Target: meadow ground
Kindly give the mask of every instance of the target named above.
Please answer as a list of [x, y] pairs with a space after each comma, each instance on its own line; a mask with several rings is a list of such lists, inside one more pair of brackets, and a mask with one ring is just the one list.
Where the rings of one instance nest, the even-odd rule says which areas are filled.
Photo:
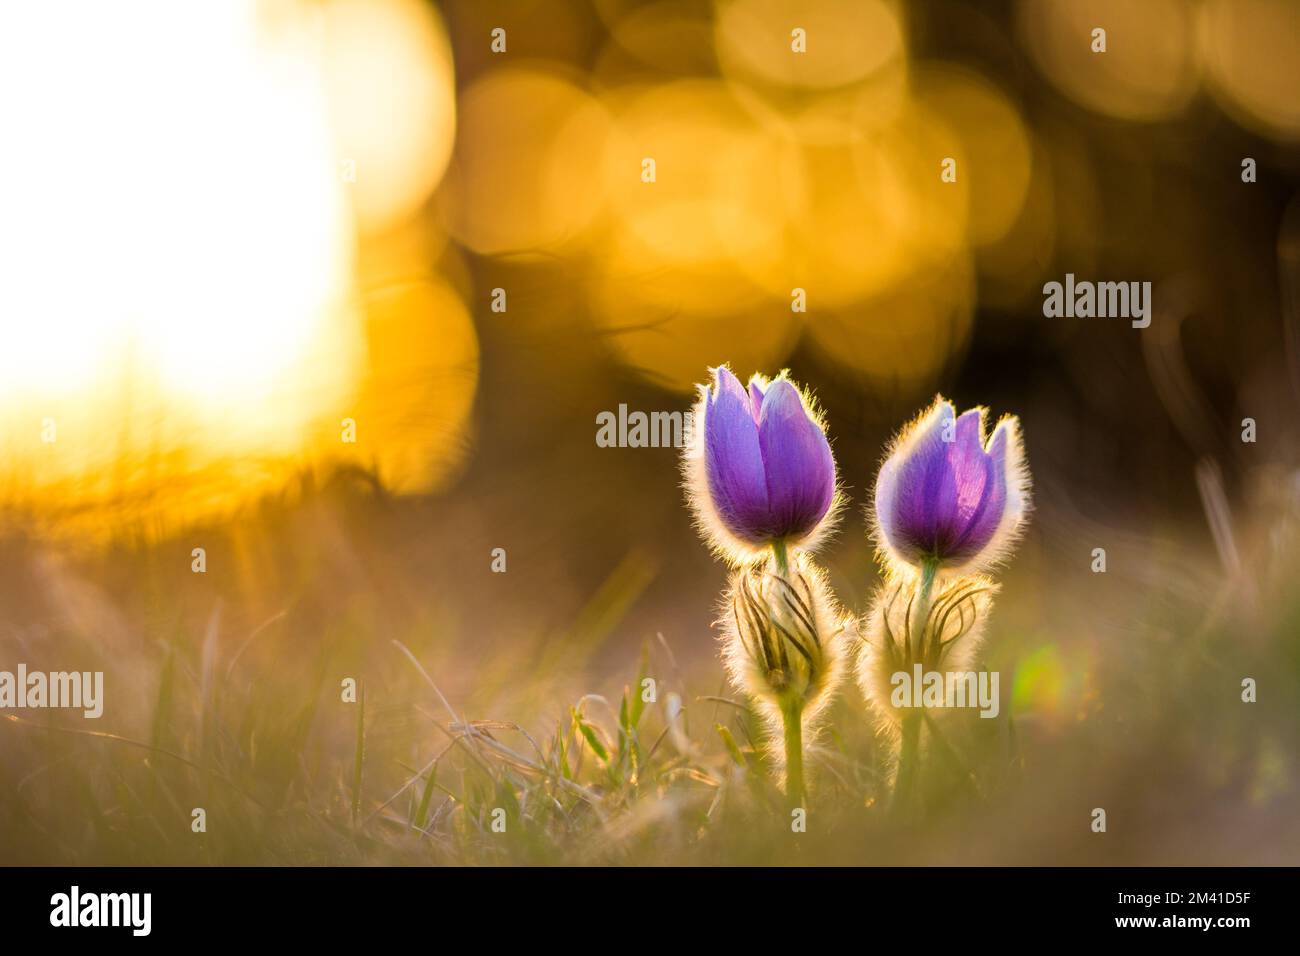
[[[468, 597], [448, 564], [439, 576], [428, 543], [406, 532], [427, 506], [389, 499], [354, 475], [260, 506], [197, 535], [208, 544], [209, 573], [191, 573], [191, 539], [119, 540], [90, 552], [11, 533], [3, 543], [4, 659], [37, 668], [104, 670], [106, 708], [97, 722], [66, 711], [8, 711], [0, 721], [0, 862], [10, 864], [888, 864], [906, 863], [1293, 864], [1300, 835], [1297, 765], [1300, 616], [1294, 517], [1276, 522], [1265, 546], [1246, 552], [1241, 574], [1191, 570], [1187, 555], [1171, 554], [1167, 571], [1092, 592], [1102, 576], [1057, 574], [1050, 611], [1044, 611], [1045, 560], [1029, 545], [1026, 572], [1009, 571], [986, 643], [985, 661], [1002, 675], [1002, 711], [990, 721], [970, 711], [945, 715], [923, 764], [918, 805], [904, 814], [890, 809], [892, 757], [851, 681], [843, 685], [824, 735], [810, 747], [806, 831], [793, 827], [752, 713], [724, 682], [706, 617], [683, 631], [677, 609], [654, 589], [655, 567], [635, 551], [614, 566], [566, 623], [525, 634], [476, 633], [475, 605], [505, 599], [482, 590]], [[1109, 641], [1059, 639], [1045, 628], [1074, 629], [1089, 606], [1119, 630]], [[1245, 676], [1258, 683], [1258, 702], [1241, 701]], [[1092, 832], [1092, 812], [1107, 812], [1107, 833]]]

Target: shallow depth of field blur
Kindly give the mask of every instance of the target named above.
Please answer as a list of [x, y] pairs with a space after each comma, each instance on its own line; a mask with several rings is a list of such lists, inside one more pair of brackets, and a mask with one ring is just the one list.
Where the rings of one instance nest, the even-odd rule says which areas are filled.
[[[1300, 861], [1300, 7], [1286, 0], [916, 0], [286, 0], [156, 3], [51, 2], [0, 7], [0, 669], [104, 671], [104, 717], [37, 709], [0, 711], [0, 863], [743, 863], [1276, 864]], [[793, 834], [745, 702], [725, 684], [712, 625], [725, 574], [689, 525], [674, 448], [599, 448], [597, 414], [688, 410], [708, 367], [725, 361], [741, 376], [787, 368], [820, 399], [851, 508], [820, 559], [841, 602], [861, 613], [879, 581], [863, 514], [884, 442], [936, 394], [1022, 417], [1036, 500], [1030, 531], [1002, 576], [982, 659], [1002, 676], [999, 718], [961, 714], [923, 772], [923, 815], [905, 824], [887, 814], [890, 757], [849, 680], [809, 761], [808, 832]], [[1091, 281], [1152, 281], [1153, 320], [1044, 318], [1042, 286], [1067, 274]], [[1107, 52], [1091, 52], [1093, 27], [1107, 29]], [[1107, 810], [1107, 833], [1091, 832], [1093, 808]], [[942, 159], [956, 159], [957, 182], [940, 181]], [[1242, 703], [1242, 679], [1257, 681], [1258, 702]]]

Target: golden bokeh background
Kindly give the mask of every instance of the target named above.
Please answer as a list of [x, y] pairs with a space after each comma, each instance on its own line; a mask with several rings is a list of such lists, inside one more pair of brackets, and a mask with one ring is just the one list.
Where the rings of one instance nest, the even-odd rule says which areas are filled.
[[[143, 521], [161, 530], [244, 502], [307, 470], [353, 462], [402, 492], [438, 491], [459, 472], [471, 443], [482, 321], [588, 329], [613, 363], [671, 394], [687, 396], [708, 365], [728, 359], [739, 369], [777, 369], [803, 348], [877, 396], [919, 401], [969, 348], [979, 308], [1031, 312], [1048, 267], [1066, 259], [1082, 272], [1096, 262], [1099, 156], [1078, 142], [1077, 124], [1125, 121], [1133, 131], [1203, 113], [1207, 95], [1226, 118], [1281, 151], [1296, 142], [1296, 6], [1283, 2], [1019, 2], [1004, 30], [976, 5], [940, 4], [916, 11], [891, 0], [752, 0], [432, 5], [421, 0], [244, 0], [181, 12], [161, 2], [111, 12], [71, 2], [10, 12], [3, 59], [9, 165], [0, 235], [7, 342], [0, 359], [0, 438], [8, 500], [20, 512], [92, 534]], [[494, 294], [480, 262], [566, 283], [563, 313], [539, 302], [523, 320], [484, 310]], [[1026, 101], [1028, 78], [997, 63], [1013, 53], [1083, 112], [1070, 115]], [[947, 28], [989, 61], [931, 42]], [[1091, 29], [1104, 22], [1110, 43], [1102, 56], [1092, 50]]]

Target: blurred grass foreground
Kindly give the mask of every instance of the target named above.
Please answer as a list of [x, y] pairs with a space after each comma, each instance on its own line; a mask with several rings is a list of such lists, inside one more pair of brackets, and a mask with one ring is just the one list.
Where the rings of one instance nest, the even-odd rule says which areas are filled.
[[[1295, 864], [1300, 859], [1300, 200], [1300, 7], [1283, 0], [1022, 1], [884, 0], [248, 0], [116, 3], [6, 4], [0, 22], [0, 673], [103, 672], [103, 714], [0, 703], [0, 864]], [[1035, 515], [999, 592], [981, 663], [1002, 676], [998, 717], [950, 714], [923, 764], [914, 816], [889, 812], [893, 757], [851, 681], [807, 754], [807, 818], [791, 820], [753, 712], [725, 684], [713, 624], [726, 571], [697, 543], [680, 489], [678, 449], [597, 442], [602, 415], [686, 413], [709, 367], [728, 362], [740, 376], [789, 368], [819, 396], [850, 509], [820, 558], [838, 600], [861, 615], [879, 582], [863, 512], [886, 439], [936, 394], [1020, 416], [1035, 480]], [[1044, 316], [1042, 286], [1065, 277], [1152, 282], [1152, 325]]]

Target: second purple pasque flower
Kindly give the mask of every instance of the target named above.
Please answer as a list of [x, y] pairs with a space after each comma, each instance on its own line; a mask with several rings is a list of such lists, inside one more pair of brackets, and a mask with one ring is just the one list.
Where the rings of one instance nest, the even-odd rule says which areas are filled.
[[986, 440], [984, 408], [974, 408], [957, 416], [953, 405], [941, 397], [898, 435], [878, 475], [875, 490], [874, 513], [877, 540], [885, 554], [895, 562], [907, 566], [968, 573], [983, 570], [1000, 561], [1021, 530], [1029, 507], [1029, 475], [1024, 459], [1018, 419], [1010, 415], [1000, 420]]

